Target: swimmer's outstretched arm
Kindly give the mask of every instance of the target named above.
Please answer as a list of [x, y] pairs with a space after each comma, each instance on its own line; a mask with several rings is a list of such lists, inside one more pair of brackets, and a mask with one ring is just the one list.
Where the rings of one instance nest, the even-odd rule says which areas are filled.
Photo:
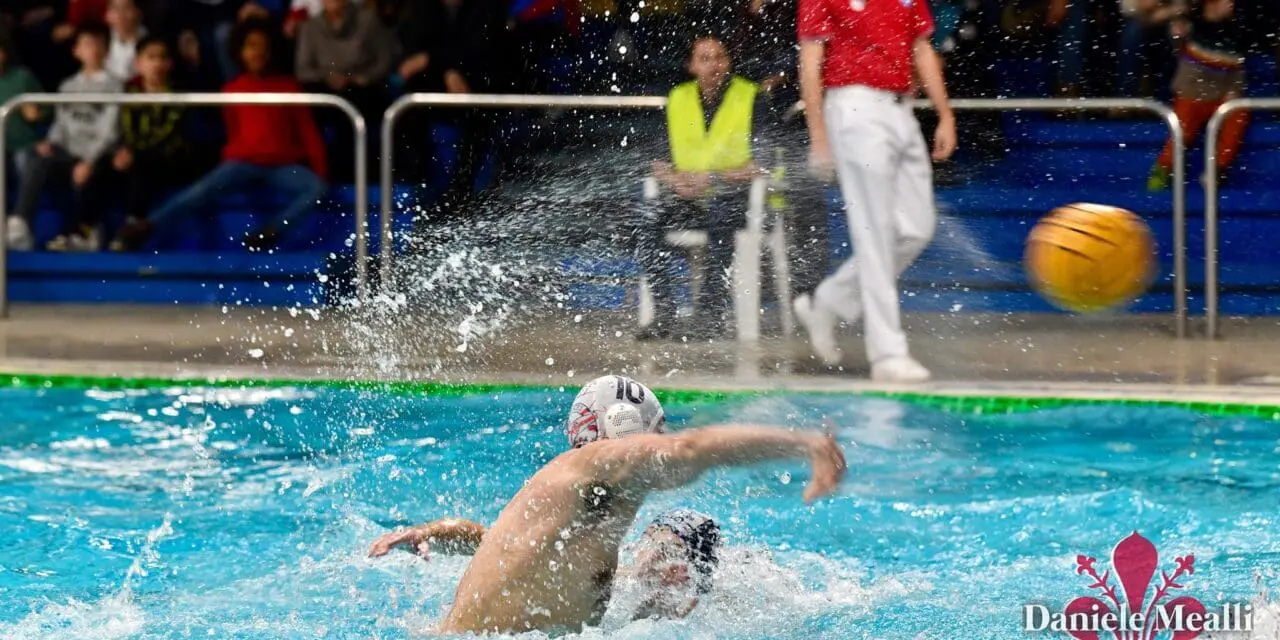
[[432, 546], [447, 553], [472, 554], [478, 548], [486, 531], [483, 525], [470, 520], [449, 518], [436, 521], [386, 534], [377, 539], [372, 545], [369, 551], [369, 557], [380, 557], [397, 547], [407, 547], [424, 559], [428, 558]]
[[811, 431], [791, 431], [784, 428], [726, 425], [695, 429], [671, 435], [648, 435], [616, 440], [614, 447], [599, 450], [601, 454], [632, 463], [624, 466], [629, 477], [618, 479], [653, 490], [673, 489], [691, 483], [709, 469], [722, 466], [744, 466], [772, 460], [809, 457], [813, 475], [804, 493], [804, 500], [808, 502], [834, 491], [847, 469], [843, 452], [831, 434]]

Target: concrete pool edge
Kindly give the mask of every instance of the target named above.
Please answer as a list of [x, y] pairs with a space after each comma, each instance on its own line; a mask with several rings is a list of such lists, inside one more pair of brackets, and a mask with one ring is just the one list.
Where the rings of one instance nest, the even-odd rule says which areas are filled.
[[[681, 402], [713, 401], [733, 397], [784, 394], [847, 394], [897, 400], [954, 413], [975, 414], [999, 414], [1067, 406], [1112, 405], [1167, 407], [1220, 416], [1247, 416], [1280, 422], [1280, 389], [1272, 387], [1050, 382], [1002, 382], [936, 383], [921, 385], [886, 385], [844, 378], [802, 377], [761, 378], [751, 381], [683, 377], [648, 381], [664, 398]], [[180, 385], [227, 388], [311, 387], [422, 395], [470, 395], [511, 391], [556, 391], [573, 387], [589, 379], [586, 375], [517, 373], [471, 377], [464, 380], [429, 380], [382, 375], [353, 375], [276, 367], [213, 367], [184, 364], [30, 360], [22, 361], [0, 359], [0, 388], [157, 389]]]

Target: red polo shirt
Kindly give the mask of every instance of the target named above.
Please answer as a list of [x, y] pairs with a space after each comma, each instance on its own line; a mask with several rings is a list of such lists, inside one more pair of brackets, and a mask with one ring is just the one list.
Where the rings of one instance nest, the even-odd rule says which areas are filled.
[[933, 30], [933, 20], [925, 0], [799, 0], [798, 33], [800, 39], [820, 39], [826, 41], [823, 75], [825, 87], [861, 85], [897, 93], [905, 93], [910, 90], [913, 73], [913, 46], [916, 39], [929, 36]]

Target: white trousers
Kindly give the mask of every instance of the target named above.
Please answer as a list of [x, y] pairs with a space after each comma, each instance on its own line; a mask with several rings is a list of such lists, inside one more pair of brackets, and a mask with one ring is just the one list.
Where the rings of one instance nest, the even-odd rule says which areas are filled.
[[931, 241], [936, 226], [931, 159], [910, 102], [891, 93], [857, 85], [828, 89], [824, 104], [825, 121], [846, 211], [854, 255], [818, 286], [814, 294], [817, 303], [850, 323], [864, 316], [864, 338], [869, 362], [909, 355], [906, 337], [901, 326], [898, 278]]

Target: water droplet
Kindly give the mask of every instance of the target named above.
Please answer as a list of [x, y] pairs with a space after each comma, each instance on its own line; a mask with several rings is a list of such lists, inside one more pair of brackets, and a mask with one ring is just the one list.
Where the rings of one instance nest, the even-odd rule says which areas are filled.
[[553, 358], [548, 358], [545, 360], [545, 364], [549, 366], [554, 365], [555, 362]]
[[255, 348], [248, 351], [248, 355], [253, 358], [258, 359], [264, 357], [264, 350], [257, 348]]
[[633, 12], [630, 17], [630, 21], [633, 23], [638, 23], [640, 19], [640, 15], [639, 12]]

